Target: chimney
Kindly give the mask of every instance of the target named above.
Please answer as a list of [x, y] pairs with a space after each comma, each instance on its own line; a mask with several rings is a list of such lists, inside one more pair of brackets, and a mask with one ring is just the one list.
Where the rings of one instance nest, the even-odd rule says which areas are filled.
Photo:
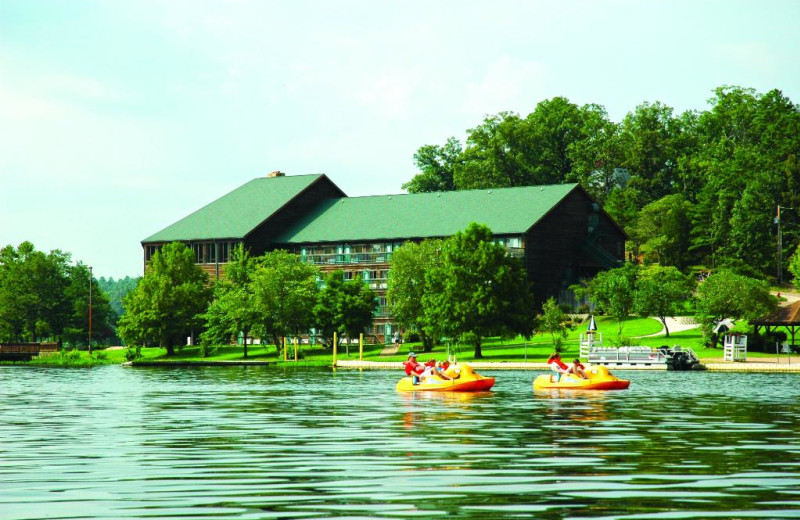
[[268, 178], [284, 177], [286, 173], [279, 171], [276, 170], [269, 173], [265, 176]]

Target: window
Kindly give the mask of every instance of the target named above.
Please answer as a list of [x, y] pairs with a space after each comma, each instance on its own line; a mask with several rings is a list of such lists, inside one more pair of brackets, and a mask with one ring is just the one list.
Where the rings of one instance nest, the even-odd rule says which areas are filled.
[[203, 263], [203, 244], [199, 243], [191, 243], [191, 249], [193, 250], [195, 258], [195, 263]]
[[145, 248], [145, 262], [149, 262], [152, 257], [155, 253], [161, 249], [161, 245], [147, 245]]

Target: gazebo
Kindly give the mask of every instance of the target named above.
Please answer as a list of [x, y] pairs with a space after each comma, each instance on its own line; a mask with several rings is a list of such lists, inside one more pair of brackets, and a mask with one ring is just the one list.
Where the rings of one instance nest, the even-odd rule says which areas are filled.
[[800, 326], [800, 300], [790, 305], [781, 307], [771, 314], [758, 320], [751, 322], [754, 327], [754, 332], [759, 333], [762, 326], [767, 334], [781, 327], [786, 329], [791, 337], [791, 345], [795, 346], [795, 336]]

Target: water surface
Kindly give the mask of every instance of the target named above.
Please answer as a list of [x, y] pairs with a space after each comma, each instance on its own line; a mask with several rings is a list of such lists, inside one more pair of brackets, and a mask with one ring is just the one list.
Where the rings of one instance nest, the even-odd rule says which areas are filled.
[[86, 369], [0, 367], [0, 519], [81, 518], [461, 518], [468, 519], [541, 518], [693, 519], [700, 518], [800, 518], [800, 375], [657, 372], [617, 372], [633, 381], [629, 390], [612, 392], [532, 392], [531, 384], [538, 372], [485, 371], [499, 379], [494, 392], [476, 395], [398, 394], [393, 390], [400, 371], [300, 370], [258, 367], [176, 369], [109, 367]]

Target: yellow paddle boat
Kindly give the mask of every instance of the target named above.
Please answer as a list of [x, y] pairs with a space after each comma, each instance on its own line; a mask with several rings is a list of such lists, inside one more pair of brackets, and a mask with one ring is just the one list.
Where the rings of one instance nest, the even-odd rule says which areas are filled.
[[541, 389], [569, 389], [592, 390], [609, 390], [626, 389], [630, 386], [630, 381], [617, 378], [611, 374], [606, 366], [588, 366], [583, 370], [589, 378], [585, 379], [573, 374], [561, 375], [560, 381], [557, 374], [546, 374], [538, 376], [533, 383], [534, 390]]
[[495, 382], [495, 378], [482, 376], [474, 371], [469, 365], [463, 364], [462, 365], [454, 364], [448, 367], [443, 374], [451, 379], [448, 379], [433, 375], [421, 378], [417, 377], [418, 383], [414, 385], [414, 380], [411, 376], [402, 378], [396, 385], [396, 390], [403, 392], [426, 391], [467, 392], [489, 391]]

